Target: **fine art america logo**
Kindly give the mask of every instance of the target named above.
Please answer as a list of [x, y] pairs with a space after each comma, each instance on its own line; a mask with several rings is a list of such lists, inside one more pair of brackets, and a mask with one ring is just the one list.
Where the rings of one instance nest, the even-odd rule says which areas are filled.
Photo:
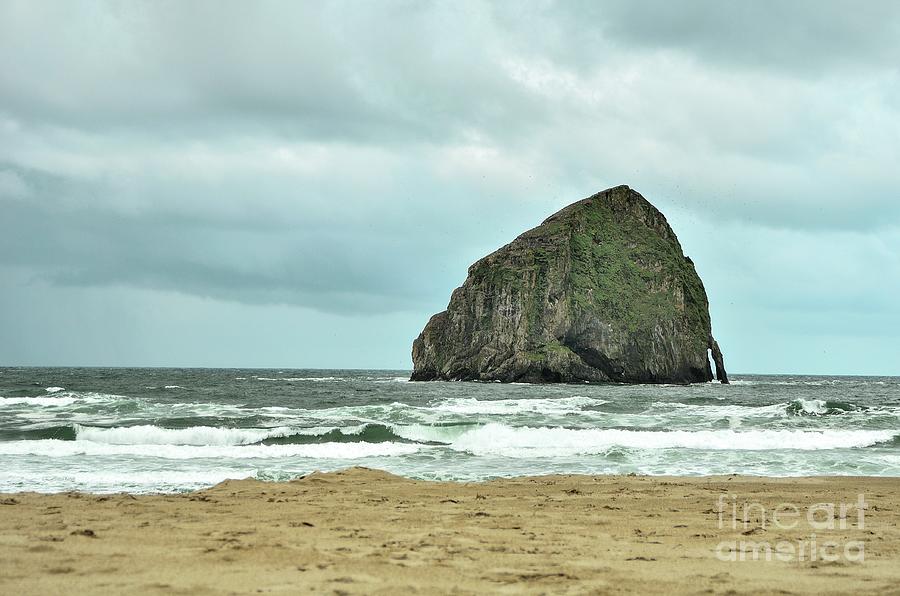
[[[835, 530], [864, 529], [867, 504], [863, 494], [858, 494], [856, 502], [827, 503], [823, 501], [804, 508], [792, 503], [781, 503], [770, 509], [758, 502], [742, 501], [739, 505], [737, 495], [719, 495], [717, 505], [719, 530], [729, 527], [747, 538], [721, 541], [715, 549], [716, 558], [723, 561], [734, 561], [831, 562], [841, 561], [861, 563], [865, 561], [865, 542], [858, 540], [840, 541], [819, 536], [816, 532], [830, 532]], [[799, 536], [788, 539], [782, 536], [775, 540], [766, 540], [756, 534], [772, 529], [792, 533], [799, 530]]]

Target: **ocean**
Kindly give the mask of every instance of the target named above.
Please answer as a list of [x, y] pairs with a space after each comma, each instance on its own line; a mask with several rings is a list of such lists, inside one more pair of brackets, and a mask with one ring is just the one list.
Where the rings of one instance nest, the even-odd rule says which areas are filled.
[[413, 478], [464, 481], [552, 473], [682, 475], [741, 474], [776, 476], [843, 475], [900, 476], [900, 377], [757, 376], [736, 374], [731, 385], [546, 385], [434, 382], [408, 382], [409, 371], [360, 370], [51, 368], [0, 368], [0, 491], [179, 492], [207, 487], [229, 478], [287, 480], [312, 472], [366, 466]]

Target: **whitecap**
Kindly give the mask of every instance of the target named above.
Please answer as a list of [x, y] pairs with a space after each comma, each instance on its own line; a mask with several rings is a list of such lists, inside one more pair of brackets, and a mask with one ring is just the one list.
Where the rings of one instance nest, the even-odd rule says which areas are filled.
[[827, 401], [820, 399], [798, 399], [793, 402], [797, 407], [796, 412], [809, 415], [823, 415], [828, 413]]
[[456, 414], [513, 414], [520, 413], [563, 414], [581, 411], [586, 406], [606, 404], [607, 400], [576, 395], [572, 397], [562, 398], [481, 400], [473, 398], [455, 398], [436, 403], [432, 407], [435, 412], [446, 412]]
[[142, 425], [119, 427], [92, 427], [75, 424], [76, 440], [84, 440], [114, 445], [187, 445], [202, 446], [245, 445], [257, 443], [267, 438], [281, 437], [293, 434], [294, 430], [288, 427], [264, 429], [252, 428], [232, 428], [199, 426], [177, 429], [162, 428], [154, 425]]
[[367, 377], [366, 381], [367, 380], [371, 381], [375, 383], [407, 383], [411, 380], [407, 377]]
[[450, 444], [462, 435], [472, 430], [472, 425], [456, 425], [448, 426], [421, 424], [413, 424], [409, 425], [390, 425], [388, 426], [394, 434], [404, 439], [420, 442], [426, 442]]
[[424, 449], [421, 445], [391, 442], [371, 443], [358, 442], [274, 445], [198, 445], [146, 444], [114, 444], [83, 440], [70, 441], [47, 439], [0, 442], [0, 455], [35, 455], [51, 457], [94, 456], [133, 456], [179, 460], [207, 458], [214, 459], [256, 459], [289, 458], [338, 459], [342, 460], [409, 455]]
[[808, 431], [791, 430], [639, 431], [612, 429], [570, 429], [555, 427], [512, 427], [497, 423], [490, 423], [462, 434], [450, 444], [452, 449], [479, 455], [498, 455], [508, 457], [554, 457], [593, 454], [601, 454], [614, 447], [641, 449], [759, 450], [815, 450], [864, 447], [891, 440], [899, 431], [843, 430]]
[[93, 493], [126, 492], [133, 493], [162, 492], [182, 492], [186, 490], [205, 488], [226, 480], [250, 478], [257, 475], [257, 467], [198, 467], [176, 470], [153, 469], [147, 470], [101, 469], [97, 470], [73, 469], [66, 467], [49, 470], [43, 470], [38, 474], [7, 470], [0, 471], [0, 490], [5, 492], [10, 491], [56, 492], [70, 490], [88, 491]]
[[77, 402], [78, 398], [67, 396], [50, 396], [46, 397], [0, 397], [0, 407], [7, 406], [17, 406], [24, 405], [53, 407], [59, 407], [71, 405]]
[[346, 381], [347, 379], [335, 377], [279, 377], [275, 378], [267, 377], [253, 377], [257, 380], [262, 381], [298, 382], [308, 381], [313, 382], [333, 382]]

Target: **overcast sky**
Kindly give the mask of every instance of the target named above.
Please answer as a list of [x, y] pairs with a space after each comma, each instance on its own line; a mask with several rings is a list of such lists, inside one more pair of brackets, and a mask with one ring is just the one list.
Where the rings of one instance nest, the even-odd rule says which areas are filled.
[[0, 1], [0, 364], [411, 368], [410, 344], [432, 314], [443, 309], [471, 263], [563, 206], [613, 185], [629, 184], [665, 212], [700, 273], [709, 294], [714, 330], [731, 372], [900, 374], [900, 3], [894, 1], [604, 2], [38, 2]]

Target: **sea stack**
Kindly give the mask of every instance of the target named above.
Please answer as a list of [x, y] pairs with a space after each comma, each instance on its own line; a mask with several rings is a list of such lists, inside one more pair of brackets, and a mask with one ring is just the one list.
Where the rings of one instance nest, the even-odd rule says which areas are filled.
[[453, 292], [447, 310], [433, 316], [412, 346], [413, 380], [467, 380], [513, 382], [564, 382], [681, 383], [708, 382], [714, 378], [710, 358], [714, 359], [716, 379], [728, 383], [721, 351], [712, 335], [707, 295], [691, 259], [686, 256], [664, 215], [635, 190], [619, 185], [567, 206], [510, 243], [473, 264], [463, 285]]

